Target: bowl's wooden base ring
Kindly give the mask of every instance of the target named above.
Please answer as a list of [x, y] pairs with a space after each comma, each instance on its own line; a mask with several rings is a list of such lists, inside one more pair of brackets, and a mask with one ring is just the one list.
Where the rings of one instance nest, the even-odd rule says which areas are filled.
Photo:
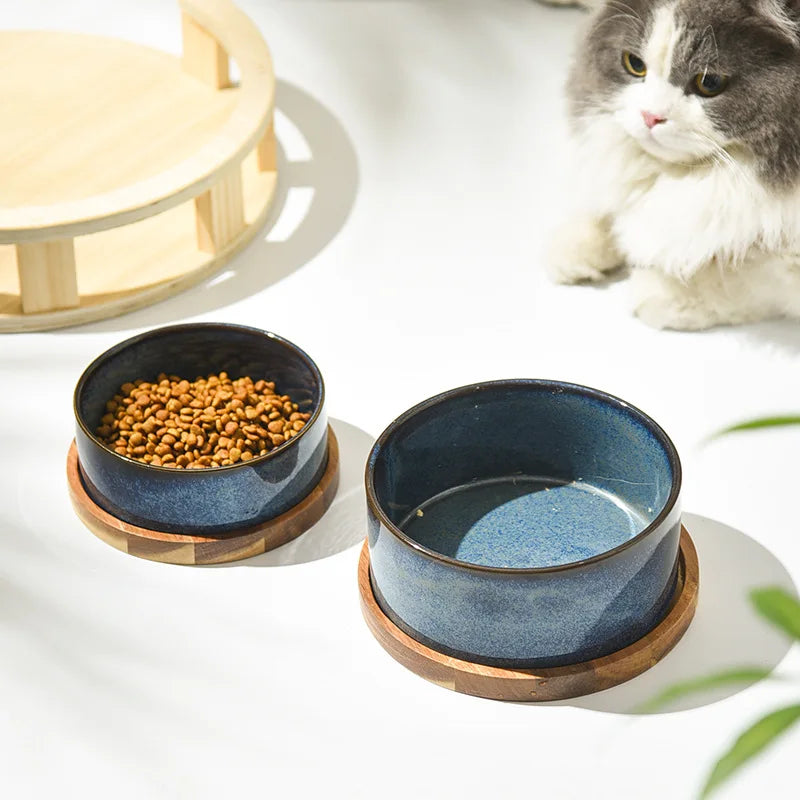
[[360, 558], [358, 576], [362, 611], [368, 626], [380, 644], [393, 658], [418, 675], [443, 687], [466, 694], [492, 699], [522, 702], [552, 701], [588, 694], [609, 688], [633, 678], [654, 665], [675, 646], [689, 626], [696, 609], [699, 585], [699, 567], [695, 547], [687, 531], [683, 527], [680, 542], [678, 585], [673, 603], [665, 618], [647, 635], [628, 647], [607, 656], [582, 663], [562, 667], [527, 670], [499, 668], [472, 663], [445, 655], [418, 642], [396, 627], [383, 612], [376, 601], [370, 581], [369, 552], [365, 542]]
[[337, 438], [329, 426], [328, 431], [328, 463], [320, 482], [301, 502], [278, 517], [257, 525], [216, 538], [174, 534], [142, 528], [120, 520], [99, 507], [88, 495], [80, 475], [76, 446], [73, 440], [67, 459], [67, 475], [71, 501], [79, 518], [96, 536], [112, 546], [131, 555], [155, 561], [188, 565], [206, 565], [234, 561], [255, 556], [280, 546], [300, 536], [321, 518], [334, 499], [339, 483], [339, 455]]

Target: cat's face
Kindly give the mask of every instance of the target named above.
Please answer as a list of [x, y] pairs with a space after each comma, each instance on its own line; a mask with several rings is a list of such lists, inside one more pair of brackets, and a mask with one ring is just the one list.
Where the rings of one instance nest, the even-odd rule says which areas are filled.
[[800, 167], [800, 0], [608, 0], [593, 22], [581, 46], [569, 85], [576, 116], [608, 115], [648, 153], [666, 162], [687, 163], [726, 157], [722, 150], [736, 145], [745, 146], [757, 159], [764, 178], [780, 184], [796, 180]]

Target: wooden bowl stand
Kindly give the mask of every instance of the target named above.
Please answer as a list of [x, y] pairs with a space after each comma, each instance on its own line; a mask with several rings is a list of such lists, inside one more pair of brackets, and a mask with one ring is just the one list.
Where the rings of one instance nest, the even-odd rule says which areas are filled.
[[[0, 131], [0, 332], [43, 330], [114, 316], [161, 300], [209, 276], [248, 242], [265, 222], [277, 183], [276, 146], [273, 123], [275, 81], [269, 50], [254, 24], [228, 0], [179, 0], [182, 13], [183, 58], [122, 41], [80, 34], [45, 31], [0, 31], [0, 96], [8, 123]], [[242, 78], [234, 85], [229, 76], [229, 59], [235, 60]]]
[[183, 565], [208, 565], [245, 559], [274, 549], [300, 536], [319, 520], [331, 504], [336, 494], [339, 480], [339, 451], [336, 436], [328, 427], [328, 460], [326, 469], [319, 483], [301, 502], [278, 517], [248, 528], [214, 537], [173, 534], [144, 528], [125, 522], [105, 511], [89, 497], [81, 477], [76, 446], [74, 440], [67, 456], [67, 474], [70, 498], [78, 517], [97, 537], [113, 547], [131, 555], [150, 560]]
[[624, 649], [597, 659], [568, 666], [539, 669], [507, 669], [473, 663], [445, 655], [420, 643], [400, 630], [384, 613], [376, 601], [371, 585], [368, 545], [364, 544], [359, 561], [358, 580], [362, 612], [370, 630], [383, 648], [397, 661], [421, 677], [451, 690], [483, 698], [521, 702], [533, 702], [559, 700], [593, 693], [618, 685], [640, 674], [655, 664], [675, 646], [687, 629], [695, 613], [699, 587], [699, 567], [695, 547], [687, 531], [683, 527], [680, 540], [678, 584], [673, 602], [664, 619], [646, 636]]

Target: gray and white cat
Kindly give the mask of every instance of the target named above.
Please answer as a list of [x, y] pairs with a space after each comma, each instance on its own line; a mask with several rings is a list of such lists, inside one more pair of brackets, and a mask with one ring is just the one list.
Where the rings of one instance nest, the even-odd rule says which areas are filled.
[[779, 316], [800, 316], [800, 0], [608, 0], [597, 10], [580, 45], [568, 85], [576, 163], [575, 211], [555, 238], [550, 254], [550, 275], [559, 282], [595, 281], [622, 264], [630, 267], [636, 314], [651, 326], [694, 330]]

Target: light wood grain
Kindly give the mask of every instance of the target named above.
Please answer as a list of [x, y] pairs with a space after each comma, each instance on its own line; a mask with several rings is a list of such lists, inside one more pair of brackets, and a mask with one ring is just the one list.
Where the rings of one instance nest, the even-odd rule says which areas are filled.
[[25, 243], [16, 246], [16, 253], [22, 309], [27, 314], [77, 306], [79, 302], [73, 240], [63, 239], [54, 241]]
[[0, 332], [44, 330], [85, 323], [134, 310], [174, 295], [212, 275], [259, 232], [266, 220], [277, 185], [276, 173], [259, 172], [255, 152], [245, 159], [243, 170], [246, 227], [228, 246], [215, 254], [207, 253], [197, 247], [196, 219], [194, 200], [138, 223], [78, 238], [75, 242], [80, 298], [78, 308], [23, 315], [21, 304], [14, 246], [0, 246]]
[[[241, 79], [234, 102], [224, 119], [199, 146], [192, 147], [175, 129], [182, 128], [189, 137], [197, 111], [185, 116], [185, 93], [203, 92], [207, 102], [214, 91], [182, 71], [179, 60], [133, 44], [73, 34], [52, 34], [43, 47], [43, 32], [6, 32], [0, 40], [0, 90], [4, 99], [4, 114], [9, 118], [8, 102], [14, 102], [15, 126], [0, 126], [0, 152], [10, 152], [3, 137], [9, 128], [27, 129], [26, 140], [36, 139], [36, 131], [46, 129], [56, 136], [74, 137], [72, 152], [63, 147], [81, 178], [98, 173], [94, 159], [115, 132], [135, 137], [137, 147], [110, 146], [109, 161], [136, 153], [141, 162], [158, 153], [170, 165], [162, 169], [132, 173], [133, 180], [87, 196], [80, 182], [51, 170], [50, 181], [63, 181], [61, 200], [44, 202], [32, 200], [26, 205], [2, 203], [0, 209], [0, 243], [46, 240], [84, 235], [150, 217], [196, 196], [214, 184], [227, 167], [242, 160], [258, 144], [271, 121], [274, 101], [274, 75], [269, 50], [253, 23], [228, 0], [180, 0], [181, 9], [215, 37], [223, 49], [238, 63]], [[39, 90], [56, 76], [63, 86], [73, 112], [60, 115], [41, 105]], [[154, 58], [165, 66], [165, 76], [152, 86], [147, 79]], [[89, 102], [79, 104], [71, 89], [86, 84]], [[131, 132], [131, 117], [150, 135]], [[203, 103], [192, 105], [204, 117]], [[92, 98], [91, 90], [101, 91], [102, 97]], [[97, 142], [98, 131], [105, 138]]]
[[202, 27], [187, 13], [182, 13], [182, 28], [183, 46], [182, 63], [184, 71], [202, 81], [215, 90], [230, 87], [229, 68], [229, 58], [227, 53], [211, 33]]
[[241, 168], [235, 164], [220, 180], [207, 191], [195, 198], [198, 244], [200, 250], [214, 254], [222, 250], [240, 234], [245, 225]]
[[277, 145], [274, 128], [274, 123], [270, 123], [268, 128], [257, 147], [258, 168], [262, 171], [267, 171], [274, 172], [277, 168]]
[[76, 513], [89, 530], [106, 543], [125, 553], [149, 560], [183, 565], [205, 565], [229, 562], [251, 557], [274, 549], [296, 538], [306, 531], [322, 517], [335, 498], [339, 480], [339, 456], [338, 441], [330, 426], [328, 432], [328, 460], [325, 472], [317, 486], [298, 504], [280, 516], [243, 530], [214, 537], [175, 534], [142, 528], [120, 520], [101, 508], [89, 497], [81, 477], [76, 444], [72, 442], [67, 459], [67, 478], [71, 502]]
[[0, 31], [0, 94], [5, 114], [13, 115], [16, 125], [0, 126], [0, 231], [4, 241], [20, 241], [9, 223], [11, 215], [20, 217], [42, 207], [55, 217], [59, 209], [93, 197], [109, 198], [144, 179], [158, 178], [190, 154], [208, 146], [230, 118], [242, 95], [237, 87], [217, 92], [183, 71], [180, 60], [173, 55], [122, 40], [75, 33], [44, 31]]
[[[218, 90], [184, 71], [178, 58], [130, 43], [86, 35], [38, 31], [0, 32], [0, 89], [6, 118], [16, 122], [0, 128], [0, 331], [38, 330], [88, 322], [150, 304], [205, 278], [246, 243], [265, 220], [276, 187], [276, 173], [259, 168], [260, 148], [273, 118], [274, 80], [269, 50], [252, 22], [228, 0], [180, 0], [193, 64], [210, 52], [218, 84], [222, 77], [222, 53], [230, 53], [240, 67], [240, 85]], [[66, 269], [61, 284], [43, 288], [46, 269], [23, 267], [20, 281], [14, 247], [74, 238], [78, 299], [70, 294]], [[194, 198], [198, 198], [208, 238], [198, 240]], [[242, 190], [235, 187], [238, 169], [242, 169]]]
[[694, 545], [687, 531], [683, 527], [680, 541], [678, 589], [672, 605], [666, 616], [649, 634], [626, 648], [607, 656], [578, 664], [554, 668], [524, 670], [493, 667], [473, 663], [444, 655], [414, 640], [391, 622], [378, 605], [371, 587], [369, 565], [369, 552], [366, 541], [361, 553], [358, 570], [358, 581], [362, 612], [369, 628], [383, 648], [396, 660], [412, 671], [429, 681], [458, 692], [491, 699], [524, 702], [532, 702], [564, 699], [592, 693], [620, 684], [640, 674], [655, 664], [675, 646], [687, 629], [695, 613], [699, 589], [699, 566]]

